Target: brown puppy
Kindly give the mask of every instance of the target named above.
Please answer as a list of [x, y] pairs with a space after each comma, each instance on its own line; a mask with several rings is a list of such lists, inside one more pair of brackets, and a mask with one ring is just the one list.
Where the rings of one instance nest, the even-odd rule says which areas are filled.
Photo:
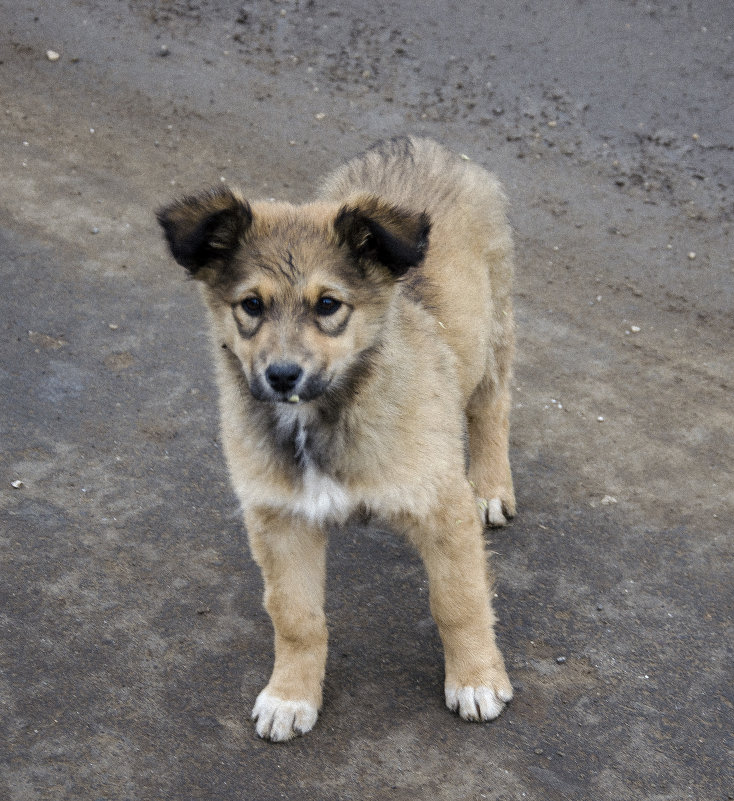
[[326, 181], [318, 201], [299, 206], [270, 202], [249, 203], [237, 192], [223, 187], [173, 203], [158, 213], [174, 258], [201, 282], [214, 333], [224, 449], [243, 510], [252, 552], [264, 575], [265, 605], [275, 629], [275, 666], [269, 683], [258, 697], [253, 710], [258, 735], [278, 742], [311, 730], [321, 705], [327, 643], [324, 598], [326, 529], [361, 511], [378, 515], [408, 536], [423, 558], [429, 579], [431, 608], [445, 648], [445, 696], [448, 707], [470, 721], [497, 717], [513, 692], [495, 642], [482, 525], [502, 525], [516, 511], [508, 456], [509, 376], [513, 348], [512, 245], [501, 187], [490, 174], [426, 139], [402, 138], [381, 143], [334, 172]]

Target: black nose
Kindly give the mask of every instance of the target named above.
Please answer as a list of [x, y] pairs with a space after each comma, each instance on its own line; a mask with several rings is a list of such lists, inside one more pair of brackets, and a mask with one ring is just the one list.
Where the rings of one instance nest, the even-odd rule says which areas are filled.
[[267, 381], [275, 392], [285, 393], [292, 392], [296, 386], [303, 373], [302, 367], [294, 363], [283, 362], [271, 364], [266, 370], [265, 374]]

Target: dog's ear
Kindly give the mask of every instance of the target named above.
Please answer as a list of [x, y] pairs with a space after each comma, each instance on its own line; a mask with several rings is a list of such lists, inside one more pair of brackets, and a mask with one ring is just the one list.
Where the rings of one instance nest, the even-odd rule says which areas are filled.
[[158, 221], [163, 228], [172, 256], [195, 278], [206, 279], [211, 271], [203, 268], [222, 269], [231, 257], [251, 225], [253, 217], [250, 205], [237, 193], [227, 188], [220, 187], [178, 200], [156, 212]]
[[355, 257], [362, 261], [375, 262], [385, 267], [396, 278], [402, 276], [411, 268], [420, 264], [426, 253], [431, 225], [427, 213], [413, 213], [387, 203], [373, 196], [367, 196], [344, 206], [338, 212], [334, 226], [339, 241], [347, 245]]

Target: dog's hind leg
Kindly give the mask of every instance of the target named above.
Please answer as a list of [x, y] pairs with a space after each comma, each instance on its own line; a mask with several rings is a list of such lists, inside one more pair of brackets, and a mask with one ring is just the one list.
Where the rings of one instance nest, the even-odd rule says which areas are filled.
[[273, 623], [275, 639], [275, 663], [269, 683], [257, 698], [252, 714], [258, 736], [275, 741], [284, 741], [307, 732], [315, 725], [322, 700], [322, 688], [327, 652], [327, 631], [324, 610], [325, 559], [326, 536], [320, 528], [274, 511], [250, 510], [245, 515], [252, 553], [262, 572], [264, 583], [264, 605]]
[[468, 476], [479, 502], [482, 519], [485, 525], [500, 526], [506, 524], [506, 518], [515, 516], [516, 505], [509, 459], [509, 429], [510, 399], [509, 380], [503, 379], [500, 387], [495, 387], [486, 375], [470, 398], [466, 411], [469, 442], [469, 467]]

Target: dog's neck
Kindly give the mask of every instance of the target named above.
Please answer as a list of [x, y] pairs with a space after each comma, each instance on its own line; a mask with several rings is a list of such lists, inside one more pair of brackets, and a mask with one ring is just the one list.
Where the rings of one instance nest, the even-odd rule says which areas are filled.
[[321, 405], [317, 399], [306, 403], [292, 404], [279, 404], [271, 406], [272, 418], [271, 434], [274, 447], [282, 459], [285, 457], [288, 463], [299, 472], [311, 469], [338, 479], [343, 478], [341, 468], [333, 455], [342, 451], [340, 444], [347, 435], [349, 411], [348, 407], [342, 407], [337, 411], [332, 404]]
[[272, 443], [281, 460], [285, 459], [299, 472], [311, 468], [338, 481], [346, 481], [350, 467], [354, 465], [354, 451], [365, 452], [364, 440], [375, 440], [375, 430], [384, 428], [386, 421], [366, 419], [360, 412], [360, 398], [362, 394], [377, 393], [383, 398], [381, 409], [388, 417], [394, 419], [394, 413], [389, 409], [391, 394], [382, 387], [386, 373], [380, 362], [389, 359], [380, 346], [375, 345], [363, 354], [339, 384], [328, 390], [324, 395], [309, 402], [294, 404], [269, 404], [267, 413], [270, 423]]

